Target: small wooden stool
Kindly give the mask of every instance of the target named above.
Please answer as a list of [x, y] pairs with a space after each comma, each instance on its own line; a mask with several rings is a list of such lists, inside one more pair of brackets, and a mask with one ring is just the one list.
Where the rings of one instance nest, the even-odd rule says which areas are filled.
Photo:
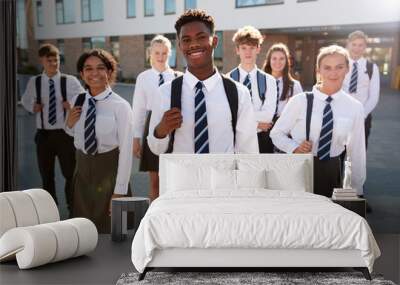
[[111, 235], [112, 241], [122, 241], [126, 239], [127, 229], [127, 212], [134, 212], [134, 230], [136, 231], [139, 226], [141, 220], [144, 216], [149, 206], [150, 202], [149, 198], [141, 197], [123, 197], [112, 199], [111, 224]]

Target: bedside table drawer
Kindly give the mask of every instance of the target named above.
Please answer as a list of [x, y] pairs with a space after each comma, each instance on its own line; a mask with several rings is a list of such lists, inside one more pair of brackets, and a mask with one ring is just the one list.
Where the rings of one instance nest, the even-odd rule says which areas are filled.
[[349, 200], [340, 200], [332, 199], [333, 202], [340, 205], [345, 208], [354, 212], [358, 214], [364, 218], [366, 217], [366, 201], [365, 199]]

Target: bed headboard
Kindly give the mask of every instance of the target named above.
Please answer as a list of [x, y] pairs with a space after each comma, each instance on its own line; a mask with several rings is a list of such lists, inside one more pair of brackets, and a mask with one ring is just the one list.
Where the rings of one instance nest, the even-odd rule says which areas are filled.
[[185, 166], [186, 167], [214, 167], [222, 165], [230, 169], [238, 169], [239, 166], [243, 166], [256, 169], [260, 167], [272, 169], [276, 168], [289, 167], [301, 164], [303, 165], [304, 175], [306, 182], [306, 191], [313, 193], [313, 158], [312, 154], [200, 154], [161, 154], [159, 168], [160, 186], [159, 193], [161, 195], [167, 191], [168, 179], [172, 179], [168, 171], [170, 171], [176, 164]]

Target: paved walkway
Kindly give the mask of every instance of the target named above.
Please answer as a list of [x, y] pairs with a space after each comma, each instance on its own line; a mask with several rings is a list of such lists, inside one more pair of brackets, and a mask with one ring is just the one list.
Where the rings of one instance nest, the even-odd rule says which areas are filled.
[[[380, 102], [373, 115], [373, 124], [367, 156], [367, 181], [365, 185], [365, 194], [374, 211], [366, 217], [374, 232], [385, 233], [400, 233], [400, 134], [400, 92], [392, 90], [383, 90]], [[20, 189], [40, 187], [41, 183], [37, 167], [35, 148], [33, 141], [35, 130], [34, 117], [30, 115], [20, 106], [17, 113], [18, 119], [18, 135], [19, 163], [18, 184]], [[147, 174], [138, 172], [138, 160], [134, 158], [131, 180], [135, 196], [146, 196], [149, 182]], [[62, 218], [66, 218], [68, 214], [65, 204], [65, 198], [63, 192], [63, 179], [57, 163], [56, 176], [56, 184], [58, 195], [60, 199], [60, 210]], [[128, 101], [132, 101], [133, 85], [116, 85], [114, 90]]]

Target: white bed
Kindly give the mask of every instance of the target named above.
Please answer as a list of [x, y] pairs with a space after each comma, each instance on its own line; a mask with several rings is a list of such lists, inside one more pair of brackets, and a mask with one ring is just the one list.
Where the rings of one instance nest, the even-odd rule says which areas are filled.
[[132, 246], [132, 261], [137, 270], [142, 273], [141, 279], [150, 268], [158, 267], [351, 267], [364, 269], [363, 273], [368, 278], [373, 266], [374, 261], [380, 254], [379, 248], [365, 219], [319, 195], [312, 194], [312, 155], [286, 155], [282, 154], [248, 155], [186, 155], [172, 154], [160, 156], [160, 197], [153, 202], [141, 223], [135, 235]]

